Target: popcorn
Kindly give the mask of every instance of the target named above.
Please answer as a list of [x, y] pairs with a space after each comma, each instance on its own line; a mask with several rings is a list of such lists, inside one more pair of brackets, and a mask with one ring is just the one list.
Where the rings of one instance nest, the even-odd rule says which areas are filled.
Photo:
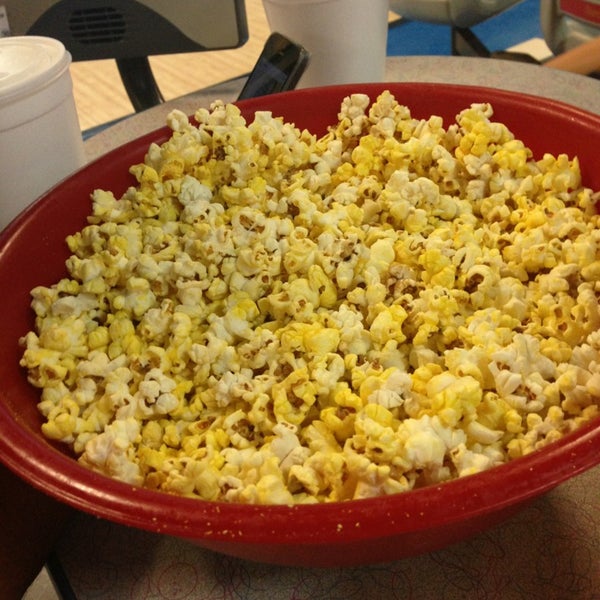
[[42, 388], [39, 406], [45, 436], [69, 445], [86, 467], [132, 484], [212, 501], [282, 504], [341, 501], [401, 492], [476, 473], [537, 450], [598, 416], [600, 409], [600, 219], [596, 210], [599, 195], [582, 185], [577, 158], [546, 154], [539, 159], [502, 124], [493, 120], [493, 107], [484, 103], [468, 106], [448, 125], [438, 116], [418, 120], [387, 91], [373, 102], [362, 93], [343, 99], [337, 121], [320, 139], [263, 110], [247, 123], [236, 106], [217, 102], [196, 112], [195, 124], [177, 110], [166, 118], [173, 135], [163, 145], [151, 144], [143, 162], [130, 168], [137, 182], [118, 199], [109, 190], [92, 193], [93, 212], [86, 227], [69, 237], [68, 278], [31, 290], [36, 329], [22, 337], [23, 365], [32, 385]]

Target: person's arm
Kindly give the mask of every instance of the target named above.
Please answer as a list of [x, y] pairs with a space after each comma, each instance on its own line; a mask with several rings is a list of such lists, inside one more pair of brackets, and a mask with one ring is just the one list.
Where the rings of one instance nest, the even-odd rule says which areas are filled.
[[0, 597], [4, 600], [20, 600], [45, 563], [67, 520], [73, 510], [31, 487], [0, 463]]
[[563, 53], [559, 54], [545, 62], [544, 66], [580, 74], [586, 75], [600, 71], [600, 36], [592, 40]]

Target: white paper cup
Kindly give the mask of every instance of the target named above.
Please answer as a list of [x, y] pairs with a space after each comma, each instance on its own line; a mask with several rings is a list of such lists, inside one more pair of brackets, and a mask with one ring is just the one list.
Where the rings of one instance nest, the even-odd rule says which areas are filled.
[[34, 36], [0, 38], [0, 230], [4, 229], [13, 218], [32, 202], [59, 181], [83, 165], [85, 161], [83, 141], [75, 105], [69, 68], [72, 59], [61, 42], [50, 38]]
[[388, 26], [389, 0], [262, 0], [271, 31], [276, 31], [305, 46], [311, 56], [309, 66], [300, 80], [298, 87], [312, 87], [336, 84], [384, 81]]

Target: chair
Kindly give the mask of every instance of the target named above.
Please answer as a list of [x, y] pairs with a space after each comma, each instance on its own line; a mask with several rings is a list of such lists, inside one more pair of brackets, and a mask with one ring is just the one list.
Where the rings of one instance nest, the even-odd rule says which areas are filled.
[[441, 24], [447, 24], [461, 28], [468, 28], [498, 14], [521, 0], [391, 0], [391, 8], [406, 18]]
[[600, 0], [540, 0], [540, 22], [545, 41], [554, 54], [558, 55], [569, 51], [592, 40], [600, 35]]
[[74, 61], [105, 59], [115, 59], [125, 88], [135, 110], [140, 111], [161, 103], [163, 99], [147, 57], [153, 55], [205, 51], [239, 47], [248, 40], [248, 31], [244, 0], [0, 0], [6, 11], [10, 33], [14, 35], [38, 35], [52, 37], [61, 41], [70, 53]]
[[452, 41], [452, 54], [459, 55], [491, 56], [490, 52], [471, 30], [472, 27], [500, 13], [521, 1], [522, 0], [390, 0], [390, 8], [404, 18], [431, 23], [449, 25], [451, 29]]

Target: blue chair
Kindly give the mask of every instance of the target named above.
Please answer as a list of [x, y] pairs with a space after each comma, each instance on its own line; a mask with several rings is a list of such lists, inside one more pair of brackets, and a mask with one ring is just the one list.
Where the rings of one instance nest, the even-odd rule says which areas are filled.
[[447, 25], [451, 27], [452, 43], [452, 53], [458, 55], [490, 56], [490, 52], [471, 30], [472, 27], [486, 20], [495, 16], [516, 4], [522, 0], [390, 0], [390, 9], [409, 20], [421, 21], [431, 23]]

